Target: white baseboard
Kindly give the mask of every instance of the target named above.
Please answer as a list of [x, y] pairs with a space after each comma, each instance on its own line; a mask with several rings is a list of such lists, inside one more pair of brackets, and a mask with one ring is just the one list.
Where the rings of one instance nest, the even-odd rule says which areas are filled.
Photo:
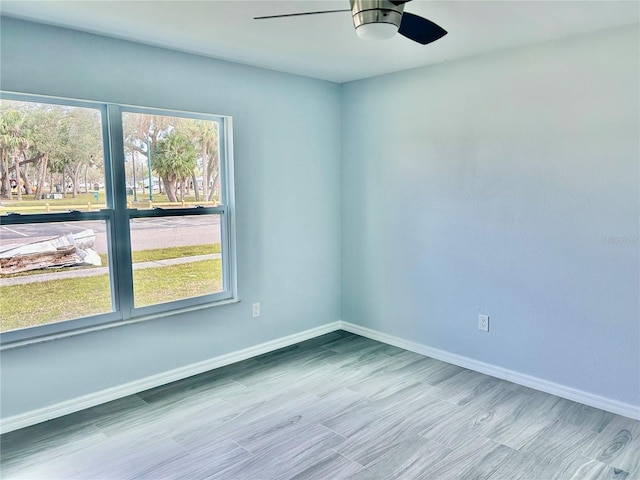
[[640, 420], [640, 407], [593, 394], [536, 377], [524, 374], [490, 364], [407, 340], [374, 330], [347, 322], [341, 321], [340, 328], [346, 331], [420, 354], [475, 371], [528, 387], [610, 412], [628, 417], [633, 419]]
[[263, 343], [258, 345], [149, 377], [32, 411], [2, 419], [0, 423], [0, 433], [5, 433], [39, 423], [163, 385], [263, 354], [340, 329], [449, 363], [492, 376], [627, 417], [640, 420], [640, 407], [596, 395], [542, 379], [427, 346], [344, 321], [337, 321], [316, 328]]
[[2, 434], [95, 406], [130, 395], [215, 369], [304, 341], [340, 329], [340, 322], [336, 321], [316, 328], [311, 329], [207, 360], [172, 370], [114, 387], [35, 410], [2, 419], [0, 423], [0, 433]]

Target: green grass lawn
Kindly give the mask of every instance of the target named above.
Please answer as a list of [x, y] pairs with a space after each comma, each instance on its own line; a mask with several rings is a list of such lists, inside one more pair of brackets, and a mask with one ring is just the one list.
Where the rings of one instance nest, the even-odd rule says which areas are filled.
[[[109, 275], [100, 275], [92, 277], [75, 278], [0, 287], [0, 331], [6, 331], [53, 322], [83, 317], [112, 311]], [[134, 271], [134, 299], [136, 307], [151, 305], [222, 291], [222, 266], [220, 258], [171, 266], [150, 268]]]
[[94, 277], [67, 279], [46, 282], [36, 282], [24, 285], [4, 286], [0, 287], [0, 305], [1, 331], [17, 329], [56, 321], [67, 320], [111, 311], [111, 302], [109, 280], [108, 274]]
[[216, 293], [222, 291], [222, 266], [220, 258], [219, 259], [192, 262], [174, 266], [137, 270], [133, 272], [134, 280], [134, 301], [135, 307], [140, 307], [202, 295]]
[[101, 191], [97, 202], [95, 199], [93, 193], [85, 194], [83, 193], [74, 198], [69, 194], [65, 198], [59, 199], [50, 199], [34, 200], [34, 195], [23, 195], [23, 201], [2, 199], [0, 206], [0, 215], [8, 212], [23, 213], [44, 213], [48, 204], [52, 212], [59, 212], [74, 208], [72, 209], [82, 210], [86, 209], [89, 202], [93, 205], [105, 203], [105, 194]]
[[[166, 248], [142, 250], [132, 252], [132, 257], [133, 263], [162, 260], [175, 258], [179, 258], [217, 253], [221, 253], [221, 246], [220, 242], [215, 244], [208, 244], [189, 246], [172, 247]], [[103, 264], [106, 265], [106, 264], [103, 259]]]
[[[8, 212], [23, 213], [45, 213], [48, 205], [51, 212], [60, 212], [70, 209], [87, 210], [89, 202], [95, 208], [104, 208], [106, 197], [104, 191], [99, 191], [97, 202], [94, 196], [93, 192], [87, 193], [79, 193], [75, 199], [69, 194], [61, 199], [49, 199], [35, 200], [33, 195], [23, 195], [23, 201], [11, 200], [2, 200], [0, 203], [0, 215]], [[137, 204], [133, 199], [132, 195], [127, 195], [127, 201], [132, 203], [132, 208], [149, 208], [149, 195], [140, 193], [137, 196]], [[163, 194], [154, 193], [153, 200], [154, 205], [170, 203], [167, 195]], [[205, 203], [202, 199], [197, 202], [194, 195], [186, 195], [184, 199], [185, 203], [192, 205]]]

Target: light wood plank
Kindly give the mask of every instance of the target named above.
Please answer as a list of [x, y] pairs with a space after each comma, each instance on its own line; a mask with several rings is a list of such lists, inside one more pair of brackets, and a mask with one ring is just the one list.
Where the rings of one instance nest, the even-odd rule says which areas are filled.
[[1, 436], [0, 466], [2, 479], [175, 479], [274, 480], [297, 479], [414, 479], [437, 480], [472, 478], [494, 480], [640, 480], [640, 422], [539, 392], [345, 332], [334, 332], [299, 344], [35, 426]]

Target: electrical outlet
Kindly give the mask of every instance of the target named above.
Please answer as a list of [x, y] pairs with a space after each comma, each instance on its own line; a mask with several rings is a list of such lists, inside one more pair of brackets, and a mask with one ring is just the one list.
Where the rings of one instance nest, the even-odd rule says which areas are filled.
[[256, 303], [252, 304], [252, 317], [259, 317], [260, 315], [260, 303]]
[[478, 328], [479, 330], [487, 332], [489, 331], [489, 316], [487, 315], [479, 315]]

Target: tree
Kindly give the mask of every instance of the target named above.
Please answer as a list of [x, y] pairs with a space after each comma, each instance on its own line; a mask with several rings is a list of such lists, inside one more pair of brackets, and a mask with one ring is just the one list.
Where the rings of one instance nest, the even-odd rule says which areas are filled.
[[99, 117], [97, 111], [86, 109], [74, 109], [67, 114], [68, 127], [65, 132], [68, 137], [65, 165], [68, 177], [72, 185], [72, 192], [74, 199], [79, 192], [79, 185], [80, 173], [83, 166], [89, 167], [91, 164], [95, 164], [97, 158], [101, 158], [102, 150], [102, 146]]
[[4, 199], [11, 199], [11, 192], [9, 166], [10, 155], [14, 148], [13, 144], [14, 140], [12, 131], [16, 122], [16, 111], [10, 110], [8, 112], [4, 112], [0, 118], [0, 197]]
[[60, 184], [61, 192], [66, 193], [68, 184], [72, 186], [72, 193], [75, 198], [79, 192], [79, 181], [81, 170], [85, 167], [85, 178], [89, 166], [103, 172], [102, 146], [100, 114], [97, 110], [77, 107], [49, 105], [31, 102], [3, 101], [0, 110], [0, 197], [11, 199], [11, 182], [14, 178], [18, 186], [18, 200], [21, 200], [22, 184], [30, 194], [32, 188], [28, 175], [35, 169], [36, 181], [35, 199], [41, 199], [46, 178], [50, 176], [50, 187]]
[[[159, 138], [166, 136], [173, 128], [171, 117], [127, 112], [123, 114], [123, 124], [124, 144], [126, 149], [133, 152], [137, 152], [148, 158], [149, 154], [148, 147], [153, 152], [154, 147]], [[164, 178], [160, 177], [160, 193], [162, 193], [162, 183], [166, 183]], [[148, 176], [151, 177], [151, 171]]]
[[2, 180], [0, 190], [1, 197], [7, 199], [12, 199], [10, 169], [14, 169], [17, 185], [17, 194], [18, 200], [22, 200], [22, 188], [20, 171], [20, 157], [32, 142], [31, 134], [25, 127], [25, 118], [21, 112], [12, 109], [4, 112], [0, 118], [0, 156]]
[[[188, 120], [183, 127], [189, 134], [193, 142], [198, 148], [199, 164], [201, 162], [203, 178], [203, 196], [206, 201], [212, 201], [216, 192], [216, 186], [219, 176], [218, 145], [218, 124], [212, 121], [196, 120]], [[196, 188], [196, 200], [198, 200], [198, 191], [197, 182], [193, 181]]]
[[197, 166], [197, 158], [196, 149], [190, 138], [187, 134], [174, 129], [167, 135], [156, 142], [152, 151], [152, 160], [151, 165], [153, 170], [159, 174], [163, 179], [166, 193], [170, 202], [178, 202], [176, 193], [178, 182], [181, 182], [181, 199], [184, 199], [185, 180], [190, 178]]
[[30, 149], [29, 159], [23, 163], [27, 163], [36, 164], [35, 199], [40, 200], [44, 192], [43, 191], [47, 176], [50, 172], [49, 159], [57, 156], [57, 125], [62, 114], [60, 107], [32, 104], [31, 108], [27, 109], [24, 105], [25, 116], [25, 120], [32, 134], [33, 142]]
[[66, 194], [66, 185], [71, 185], [74, 198], [79, 192], [79, 178], [83, 167], [91, 167], [102, 170], [102, 144], [99, 112], [92, 109], [29, 103], [24, 103], [22, 107], [32, 140], [28, 153], [20, 165], [37, 164], [37, 176], [35, 198], [41, 200], [46, 177], [50, 177], [50, 191], [56, 185], [60, 185], [60, 191]]

